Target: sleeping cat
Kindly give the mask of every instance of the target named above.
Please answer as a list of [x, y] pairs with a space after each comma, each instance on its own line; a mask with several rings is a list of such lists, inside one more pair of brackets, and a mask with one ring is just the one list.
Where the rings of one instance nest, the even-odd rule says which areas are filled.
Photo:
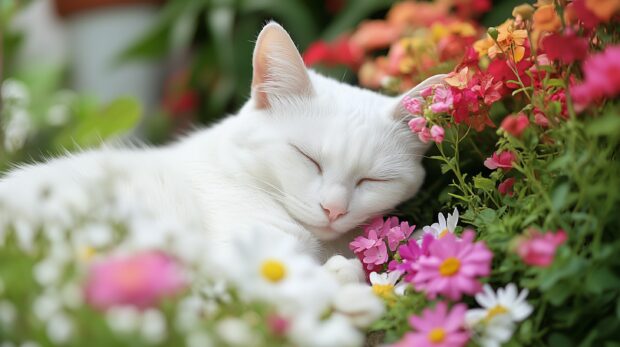
[[[233, 236], [255, 226], [265, 226], [277, 231], [273, 237], [293, 237], [302, 249], [322, 260], [330, 258], [326, 265], [343, 279], [354, 279], [363, 276], [359, 261], [345, 259], [349, 238], [344, 234], [372, 217], [384, 213], [415, 194], [423, 182], [424, 175], [421, 160], [427, 146], [411, 134], [405, 122], [406, 113], [401, 106], [401, 100], [343, 84], [306, 69], [293, 41], [282, 27], [272, 22], [265, 26], [258, 37], [253, 58], [252, 96], [238, 113], [207, 129], [198, 131], [171, 145], [159, 148], [123, 149], [103, 148], [55, 159], [43, 164], [22, 167], [7, 174], [0, 182], [0, 195], [8, 198], [35, 194], [42, 181], [51, 182], [52, 190], [70, 189], [76, 184], [110, 169], [122, 172], [125, 193], [133, 196], [135, 204], [144, 206], [159, 214], [199, 220], [214, 245], [224, 245]], [[408, 96], [417, 97], [425, 87], [439, 82], [443, 76], [434, 76], [410, 91]]]

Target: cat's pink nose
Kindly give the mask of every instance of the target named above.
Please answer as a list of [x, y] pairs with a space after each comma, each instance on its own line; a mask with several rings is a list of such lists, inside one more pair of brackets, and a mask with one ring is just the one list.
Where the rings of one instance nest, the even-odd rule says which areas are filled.
[[327, 216], [329, 221], [329, 222], [333, 222], [343, 216], [347, 213], [346, 209], [341, 207], [335, 206], [326, 205], [320, 204], [320, 205]]

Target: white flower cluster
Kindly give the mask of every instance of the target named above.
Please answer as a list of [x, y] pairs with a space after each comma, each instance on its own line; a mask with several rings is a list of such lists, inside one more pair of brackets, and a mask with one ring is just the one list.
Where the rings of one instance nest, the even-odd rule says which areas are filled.
[[[264, 335], [265, 325], [271, 335], [297, 346], [320, 347], [361, 346], [364, 341], [363, 330], [383, 314], [384, 304], [368, 285], [360, 283], [340, 283], [330, 271], [296, 248], [295, 242], [263, 228], [248, 230], [244, 237], [215, 253], [204, 252], [209, 248], [209, 241], [194, 221], [171, 220], [137, 208], [134, 197], [126, 195], [121, 179], [116, 179], [116, 174], [102, 172], [80, 186], [67, 184], [58, 189], [45, 178], [38, 178], [36, 186], [15, 194], [15, 190], [0, 191], [0, 254], [3, 247], [14, 247], [37, 260], [30, 275], [38, 286], [32, 289], [36, 294], [29, 306], [49, 341], [55, 344], [68, 343], [79, 336], [80, 323], [74, 313], [88, 305], [84, 290], [84, 282], [93, 264], [115, 255], [129, 255], [141, 251], [163, 251], [184, 265], [190, 288], [177, 298], [172, 310], [157, 306], [145, 309], [128, 306], [113, 307], [101, 313], [113, 334], [139, 336], [144, 342], [154, 345], [170, 343], [170, 337], [181, 335], [186, 346], [260, 346], [271, 345]], [[4, 299], [0, 303], [0, 324], [9, 327], [16, 322], [23, 304]], [[0, 270], [0, 288], [14, 284], [4, 282]], [[246, 307], [248, 312], [239, 312], [238, 306]], [[259, 304], [262, 309], [254, 310], [253, 304]], [[17, 345], [26, 341], [12, 340]]]

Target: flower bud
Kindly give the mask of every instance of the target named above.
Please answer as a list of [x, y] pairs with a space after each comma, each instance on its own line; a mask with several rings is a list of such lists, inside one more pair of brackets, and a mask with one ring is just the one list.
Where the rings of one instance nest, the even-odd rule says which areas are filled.
[[515, 7], [512, 12], [513, 17], [517, 18], [519, 15], [522, 19], [526, 20], [530, 19], [535, 11], [534, 7], [529, 4], [525, 3]]
[[487, 33], [493, 40], [497, 40], [499, 33], [496, 27], [490, 27], [487, 31]]

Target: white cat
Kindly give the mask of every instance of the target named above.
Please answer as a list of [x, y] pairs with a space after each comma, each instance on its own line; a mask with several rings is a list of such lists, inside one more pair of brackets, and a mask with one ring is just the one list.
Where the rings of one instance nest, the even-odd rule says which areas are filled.
[[[421, 160], [426, 148], [409, 130], [405, 122], [406, 114], [400, 105], [402, 100], [340, 83], [307, 70], [292, 40], [282, 27], [272, 22], [264, 27], [257, 40], [253, 60], [252, 96], [238, 113], [207, 129], [198, 131], [170, 146], [159, 148], [125, 149], [103, 148], [52, 160], [44, 164], [29, 166], [12, 171], [0, 183], [0, 196], [30, 196], [34, 202], [43, 182], [51, 182], [51, 190], [64, 190], [108, 170], [122, 172], [125, 192], [135, 199], [135, 204], [144, 206], [159, 214], [200, 220], [206, 236], [216, 245], [224, 245], [232, 236], [258, 225], [277, 230], [277, 237], [294, 237], [304, 250], [323, 260], [338, 254], [349, 254], [345, 233], [374, 216], [384, 213], [415, 194], [423, 182], [424, 176]], [[326, 265], [343, 278], [357, 278], [362, 274], [360, 262], [335, 256]], [[408, 93], [415, 98], [424, 87], [438, 82], [444, 76], [434, 76]]]

